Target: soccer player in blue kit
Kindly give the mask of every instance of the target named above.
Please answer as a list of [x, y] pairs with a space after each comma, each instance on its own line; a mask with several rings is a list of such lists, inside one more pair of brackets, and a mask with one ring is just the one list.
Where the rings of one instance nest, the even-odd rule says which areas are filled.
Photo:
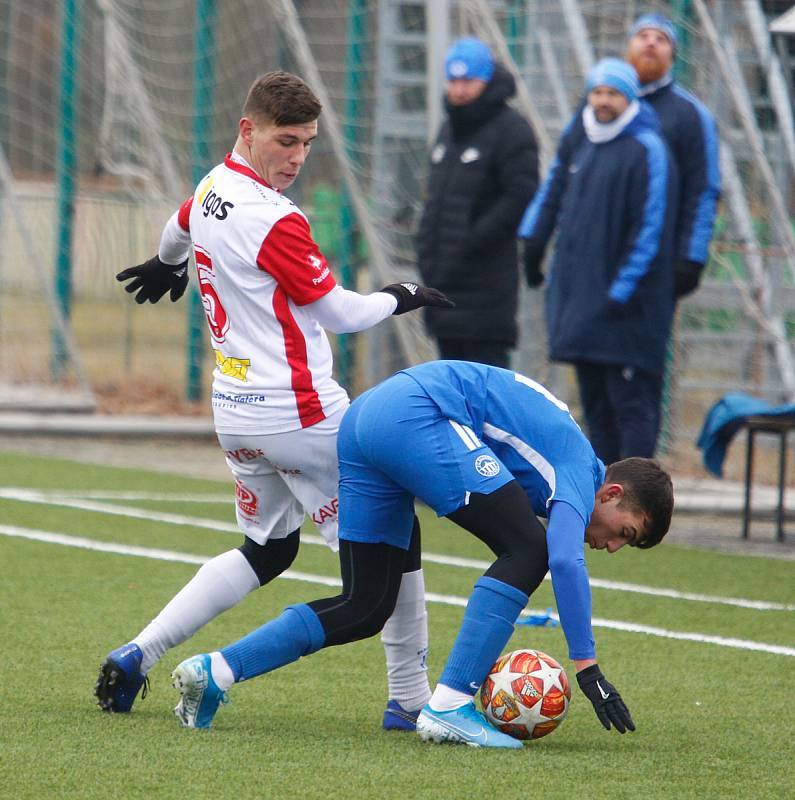
[[[338, 596], [289, 606], [275, 619], [222, 650], [186, 659], [173, 671], [174, 684], [182, 696], [174, 712], [187, 727], [208, 727], [231, 685], [270, 671], [324, 648], [373, 636], [381, 630], [394, 607], [405, 560], [420, 544], [414, 513], [415, 497], [483, 541], [497, 558], [473, 587], [459, 632], [433, 695], [418, 717], [416, 729], [422, 740], [459, 742], [474, 746], [520, 748], [521, 743], [492, 727], [474, 706], [473, 697], [513, 633], [514, 622], [549, 569], [559, 614], [579, 683], [605, 729], [635, 730], [633, 720], [617, 689], [604, 678], [597, 663], [591, 624], [591, 599], [583, 545], [613, 553], [626, 544], [644, 549], [659, 543], [668, 530], [674, 503], [670, 477], [653, 459], [629, 458], [605, 468], [565, 406], [541, 385], [522, 375], [497, 367], [458, 361], [436, 361], [402, 371], [361, 395], [346, 413], [339, 432], [340, 490], [339, 530], [342, 591]], [[549, 517], [546, 532], [536, 516]]]

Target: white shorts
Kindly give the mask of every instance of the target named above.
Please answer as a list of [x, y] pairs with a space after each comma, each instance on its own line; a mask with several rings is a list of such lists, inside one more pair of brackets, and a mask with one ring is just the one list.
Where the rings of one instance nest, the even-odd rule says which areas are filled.
[[279, 434], [261, 435], [218, 433], [218, 439], [236, 482], [236, 514], [238, 526], [245, 535], [261, 545], [271, 538], [283, 538], [301, 527], [305, 513], [309, 515], [328, 545], [334, 550], [338, 550], [338, 489], [339, 471], [336, 445], [339, 425], [347, 408], [343, 408], [311, 427]]

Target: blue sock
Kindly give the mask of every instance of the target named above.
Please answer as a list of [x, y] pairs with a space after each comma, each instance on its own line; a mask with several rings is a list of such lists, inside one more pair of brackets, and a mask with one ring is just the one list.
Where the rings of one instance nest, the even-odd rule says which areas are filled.
[[279, 617], [265, 624], [236, 642], [222, 649], [221, 654], [229, 665], [237, 682], [243, 681], [296, 661], [302, 656], [308, 655], [322, 648], [325, 642], [325, 632], [315, 612], [307, 604], [297, 604], [286, 608]]
[[517, 617], [528, 601], [528, 596], [519, 590], [501, 581], [484, 576], [477, 581], [467, 605], [462, 625], [438, 683], [474, 696], [493, 664], [502, 653], [504, 647], [512, 635]]

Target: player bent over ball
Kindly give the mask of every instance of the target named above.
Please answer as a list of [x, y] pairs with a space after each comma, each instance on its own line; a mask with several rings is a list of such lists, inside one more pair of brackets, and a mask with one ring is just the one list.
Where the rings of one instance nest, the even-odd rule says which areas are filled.
[[[458, 635], [434, 693], [417, 718], [416, 729], [422, 740], [459, 742], [474, 746], [520, 748], [522, 743], [492, 727], [474, 706], [473, 697], [513, 633], [515, 621], [549, 568], [559, 615], [580, 685], [604, 727], [623, 733], [636, 727], [617, 689], [604, 678], [597, 663], [591, 624], [591, 599], [583, 545], [613, 553], [626, 544], [645, 549], [659, 543], [668, 530], [674, 502], [670, 477], [653, 459], [629, 458], [605, 468], [564, 404], [534, 380], [504, 369], [459, 361], [436, 361], [401, 371], [356, 399], [343, 419], [338, 440], [340, 467], [340, 558], [343, 586], [341, 595], [287, 607], [280, 616], [220, 651], [186, 659], [173, 671], [174, 685], [183, 694], [174, 712], [186, 727], [208, 727], [231, 685], [273, 670], [326, 647], [370, 637], [382, 629], [395, 604], [405, 563], [416, 544], [415, 497], [485, 542], [497, 558], [475, 585]], [[536, 515], [550, 518], [546, 532]]]

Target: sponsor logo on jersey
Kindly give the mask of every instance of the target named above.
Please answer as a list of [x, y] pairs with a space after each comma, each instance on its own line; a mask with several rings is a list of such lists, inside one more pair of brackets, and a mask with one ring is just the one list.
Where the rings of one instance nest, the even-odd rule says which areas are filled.
[[[243, 382], [247, 381], [247, 372], [252, 360], [230, 356], [225, 356], [220, 350], [214, 349], [216, 364], [221, 374], [234, 378]], [[267, 398], [263, 395], [231, 395], [217, 398], [227, 400], [238, 403], [247, 403], [264, 402]]]
[[481, 475], [488, 478], [497, 476], [500, 471], [500, 465], [498, 461], [490, 455], [482, 454], [477, 457], [475, 461], [475, 470]]
[[431, 155], [431, 162], [434, 164], [441, 162], [444, 157], [446, 150], [445, 145], [441, 144], [437, 144], [433, 149]]
[[213, 184], [214, 180], [212, 174], [206, 176], [204, 180], [200, 185], [198, 189], [197, 196], [198, 201], [200, 206], [203, 205], [205, 199], [209, 191]]
[[264, 452], [260, 449], [241, 448], [236, 450], [224, 450], [224, 454], [227, 459], [236, 461], [240, 463], [253, 460], [257, 458], [265, 456]]
[[302, 471], [297, 468], [289, 468], [283, 467], [277, 464], [272, 464], [275, 470], [283, 474], [294, 476], [301, 475]]
[[211, 215], [221, 221], [226, 219], [230, 210], [235, 207], [231, 201], [225, 201], [213, 190], [209, 190], [201, 203], [202, 212], [205, 218]]
[[[267, 395], [261, 394], [240, 394], [220, 391], [214, 389], [212, 392], [212, 400], [230, 403], [246, 405], [265, 403], [268, 399]], [[214, 351], [216, 354], [216, 360], [218, 360], [218, 351]], [[226, 359], [221, 353], [221, 357], [225, 362]], [[243, 365], [247, 368], [248, 365]]]
[[461, 162], [465, 164], [470, 163], [477, 161], [480, 157], [480, 152], [476, 147], [471, 147], [464, 150], [460, 158]]
[[314, 524], [318, 527], [329, 520], [337, 520], [338, 512], [338, 499], [336, 498], [317, 509], [311, 514], [311, 518]]
[[312, 283], [315, 285], [318, 285], [323, 282], [330, 272], [329, 268], [325, 267], [319, 275], [312, 279]]
[[240, 480], [236, 480], [236, 487], [235, 491], [237, 507], [242, 515], [252, 518], [258, 517], [258, 497], [246, 487]]

